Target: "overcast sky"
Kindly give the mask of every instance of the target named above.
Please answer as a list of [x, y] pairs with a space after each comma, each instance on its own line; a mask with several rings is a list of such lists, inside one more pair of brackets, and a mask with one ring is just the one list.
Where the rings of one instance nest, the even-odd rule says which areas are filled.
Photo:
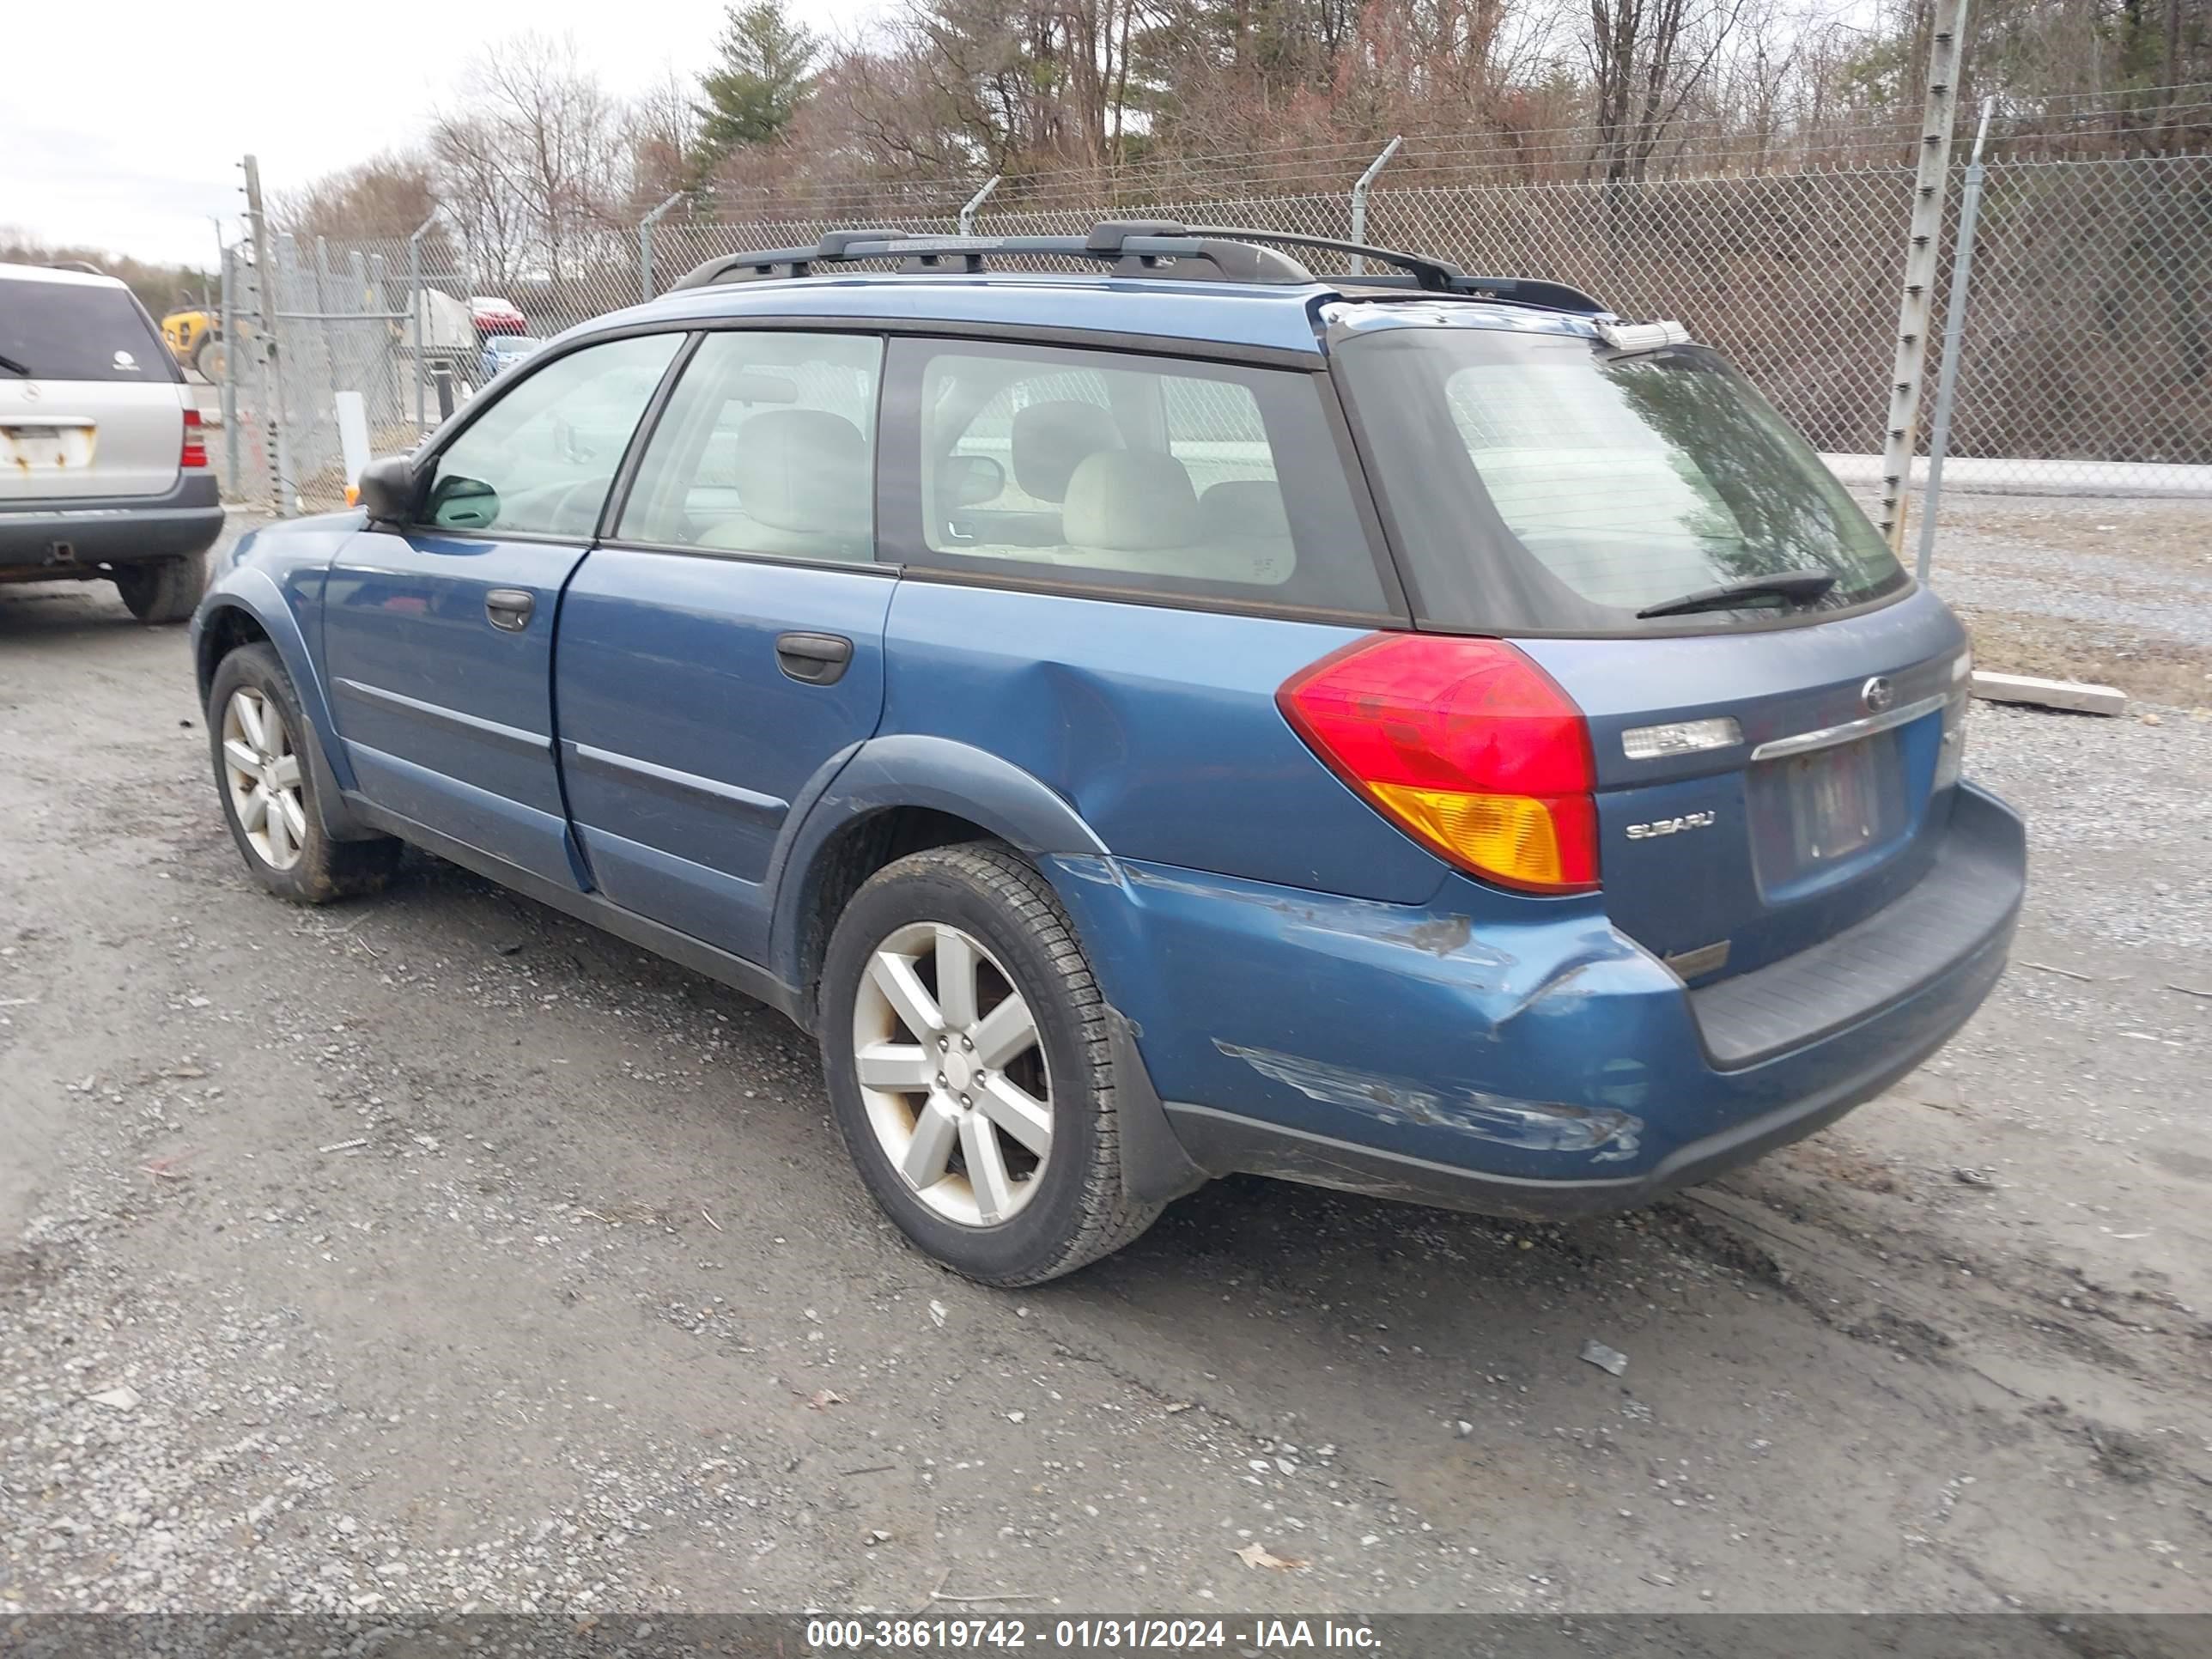
[[[704, 66], [720, 29], [724, 0], [226, 0], [207, 5], [166, 0], [0, 0], [7, 16], [4, 81], [0, 81], [0, 228], [20, 228], [45, 242], [98, 247], [149, 259], [214, 264], [217, 216], [233, 240], [243, 207], [238, 159], [258, 154], [266, 190], [276, 191], [421, 137], [433, 110], [453, 103], [463, 67], [478, 49], [526, 30], [574, 36], [581, 58], [616, 94], [635, 94], [675, 70], [688, 77]], [[846, 30], [881, 9], [878, 0], [797, 0], [793, 11], [817, 27]]]

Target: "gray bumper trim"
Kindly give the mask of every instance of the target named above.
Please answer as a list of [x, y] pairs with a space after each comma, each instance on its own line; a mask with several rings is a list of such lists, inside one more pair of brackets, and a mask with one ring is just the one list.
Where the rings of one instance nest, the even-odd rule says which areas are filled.
[[[214, 472], [198, 470], [180, 474], [175, 485], [162, 495], [136, 497], [97, 497], [0, 507], [0, 570], [46, 572], [59, 579], [85, 574], [85, 566], [143, 562], [200, 553], [221, 535], [225, 518]], [[72, 556], [59, 556], [64, 544]]]

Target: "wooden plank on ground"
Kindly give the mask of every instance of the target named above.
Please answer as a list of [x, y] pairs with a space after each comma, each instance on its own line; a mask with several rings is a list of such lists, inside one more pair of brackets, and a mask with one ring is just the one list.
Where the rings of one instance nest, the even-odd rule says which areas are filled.
[[2107, 685], [2006, 674], [1978, 670], [1972, 674], [1972, 695], [1986, 700], [2114, 716], [2124, 711], [2127, 697], [2119, 689]]

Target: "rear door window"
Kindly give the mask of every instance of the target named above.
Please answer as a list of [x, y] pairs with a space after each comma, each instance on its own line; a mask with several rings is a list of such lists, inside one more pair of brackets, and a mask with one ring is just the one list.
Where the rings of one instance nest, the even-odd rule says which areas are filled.
[[[1879, 533], [1809, 447], [1737, 373], [1702, 347], [1617, 354], [1582, 336], [1468, 328], [1410, 327], [1382, 329], [1345, 341], [1336, 354], [1337, 372], [1359, 421], [1370, 471], [1395, 526], [1424, 618], [1449, 627], [1553, 633], [1633, 634], [1705, 629], [1859, 605], [1901, 590], [1907, 579]], [[1832, 586], [1809, 605], [1753, 597], [1722, 611], [1647, 619], [1638, 611], [1736, 583], [1808, 571], [1832, 576]]]
[[0, 375], [44, 380], [144, 383], [175, 382], [180, 377], [155, 329], [128, 289], [103, 283], [48, 282], [33, 278], [0, 277]]
[[912, 481], [911, 519], [884, 527], [887, 548], [903, 561], [995, 578], [1371, 616], [1388, 613], [1389, 598], [1315, 376], [1293, 371], [1054, 347], [905, 339], [893, 343], [895, 386], [912, 388], [891, 405], [918, 410], [917, 430], [886, 439], [894, 481]]

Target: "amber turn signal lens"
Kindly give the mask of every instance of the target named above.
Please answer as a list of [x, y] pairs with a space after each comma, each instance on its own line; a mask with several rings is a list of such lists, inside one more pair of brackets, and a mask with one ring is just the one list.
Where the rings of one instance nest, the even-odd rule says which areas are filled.
[[1588, 892], [1599, 885], [1595, 765], [1586, 723], [1579, 708], [1531, 659], [1503, 641], [1380, 633], [1355, 642], [1294, 676], [1276, 695], [1285, 720], [1330, 769], [1399, 828], [1462, 870], [1503, 885], [1542, 893]]

